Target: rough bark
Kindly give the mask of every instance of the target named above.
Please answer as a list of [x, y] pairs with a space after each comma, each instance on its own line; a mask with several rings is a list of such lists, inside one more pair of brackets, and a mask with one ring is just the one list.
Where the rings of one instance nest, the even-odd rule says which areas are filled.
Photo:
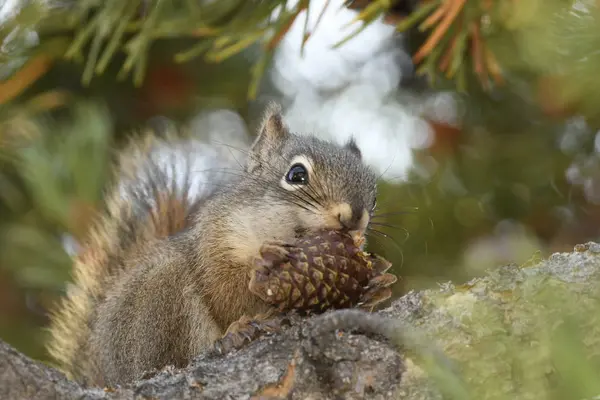
[[180, 370], [169, 368], [153, 373], [149, 373], [131, 387], [103, 389], [84, 388], [68, 380], [60, 373], [42, 364], [29, 359], [5, 343], [0, 342], [0, 399], [120, 399], [147, 398], [173, 399], [282, 398], [315, 399], [340, 398], [363, 398], [367, 395], [377, 398], [387, 398], [395, 392], [401, 379], [403, 364], [400, 354], [384, 341], [358, 334], [330, 332], [314, 335], [314, 319], [285, 329], [282, 333], [259, 339], [242, 349], [224, 356], [208, 354], [199, 357], [187, 368]]
[[[347, 399], [370, 398], [439, 399], [441, 390], [414, 358], [408, 352], [392, 343], [402, 344], [408, 339], [398, 322], [424, 330], [422, 340], [440, 348], [459, 370], [464, 379], [454, 381], [454, 392], [467, 388], [471, 398], [489, 398], [540, 399], [549, 397], [548, 377], [556, 366], [546, 342], [534, 335], [551, 331], [562, 317], [556, 310], [570, 311], [570, 316], [581, 316], [585, 344], [591, 353], [600, 352], [600, 319], [596, 301], [600, 292], [600, 245], [591, 244], [577, 246], [574, 252], [554, 255], [547, 260], [522, 266], [511, 265], [495, 269], [486, 276], [458, 287], [448, 283], [435, 290], [409, 293], [372, 318], [363, 318], [357, 331], [335, 331], [323, 317], [312, 318], [279, 333], [259, 339], [240, 350], [225, 356], [201, 355], [185, 369], [177, 370], [169, 368], [146, 376], [128, 387], [110, 389], [81, 387], [53, 369], [29, 359], [6, 344], [0, 342], [0, 399], [130, 399], [137, 398], [180, 399]], [[583, 398], [591, 393], [581, 391], [568, 398]], [[579, 381], [576, 390], [583, 386], [596, 391], [595, 385], [581, 385]]]

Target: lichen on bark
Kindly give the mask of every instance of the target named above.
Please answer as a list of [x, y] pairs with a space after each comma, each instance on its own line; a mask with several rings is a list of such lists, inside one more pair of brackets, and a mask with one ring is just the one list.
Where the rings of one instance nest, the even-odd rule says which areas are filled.
[[[549, 259], [526, 265], [508, 265], [489, 271], [487, 275], [459, 286], [448, 283], [441, 285], [439, 289], [410, 293], [399, 300], [383, 313], [409, 322], [421, 328], [433, 342], [440, 346], [446, 355], [455, 360], [473, 399], [540, 399], [563, 398], [582, 399], [600, 395], [600, 366], [598, 358], [600, 354], [600, 244], [589, 243], [575, 247], [575, 252], [552, 255]], [[417, 393], [425, 378], [409, 369], [402, 383], [402, 393]], [[416, 394], [405, 397], [410, 399], [427, 398]]]

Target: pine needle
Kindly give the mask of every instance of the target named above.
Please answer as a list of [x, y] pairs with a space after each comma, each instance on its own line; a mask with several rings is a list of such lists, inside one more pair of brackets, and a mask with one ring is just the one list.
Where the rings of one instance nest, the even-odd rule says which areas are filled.
[[450, 45], [444, 53], [440, 62], [439, 67], [442, 72], [446, 72], [450, 64], [450, 62], [455, 51], [457, 42], [457, 34], [456, 34], [452, 37]]
[[434, 0], [421, 6], [408, 16], [396, 25], [396, 31], [402, 32], [408, 29], [414, 25], [418, 21], [431, 12], [434, 8], [439, 6], [441, 0]]
[[486, 47], [485, 50], [485, 59], [487, 67], [491, 75], [497, 84], [502, 85], [504, 81], [501, 70], [500, 66], [499, 66], [493, 53]]
[[238, 41], [232, 45], [227, 47], [219, 52], [209, 52], [206, 56], [206, 60], [213, 62], [221, 62], [224, 60], [229, 58], [247, 48], [258, 41], [262, 37], [264, 33], [263, 31], [259, 31]]
[[472, 44], [471, 42], [472, 56], [473, 68], [480, 81], [485, 89], [489, 88], [489, 84], [488, 77], [486, 70], [484, 57], [483, 50], [483, 46], [480, 34], [479, 26], [479, 22], [472, 22], [470, 25], [471, 36]]
[[54, 58], [44, 53], [42, 53], [32, 58], [18, 71], [5, 82], [0, 82], [0, 104], [6, 103], [17, 96], [33, 84], [50, 69], [54, 62]]
[[453, 23], [465, 4], [466, 0], [446, 0], [451, 3], [446, 14], [441, 22], [419, 50], [413, 57], [413, 61], [417, 63], [421, 62], [425, 56], [427, 56], [439, 42], [450, 26]]
[[440, 20], [444, 16], [445, 12], [450, 8], [451, 0], [443, 0], [443, 3], [437, 8], [435, 12], [430, 15], [427, 19], [420, 24], [419, 29], [420, 31], [424, 31], [428, 29]]
[[[289, 30], [295, 21], [299, 14], [303, 11], [308, 8], [309, 0], [301, 0], [298, 4], [296, 9], [283, 23], [281, 27], [277, 32], [271, 39], [266, 46], [267, 51], [272, 51], [279, 43], [283, 37]], [[307, 17], [308, 20], [308, 14]]]
[[465, 50], [468, 38], [469, 31], [459, 26], [458, 31], [456, 35], [456, 44], [455, 49], [450, 67], [447, 74], [447, 78], [451, 78], [457, 73], [458, 69], [462, 67], [465, 57]]

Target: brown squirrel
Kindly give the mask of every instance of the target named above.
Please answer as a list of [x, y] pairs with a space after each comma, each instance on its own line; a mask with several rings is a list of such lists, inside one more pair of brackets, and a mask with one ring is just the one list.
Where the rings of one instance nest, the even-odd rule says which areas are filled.
[[289, 241], [304, 233], [323, 228], [365, 232], [376, 202], [376, 174], [362, 162], [361, 153], [353, 140], [339, 146], [310, 136], [291, 133], [284, 123], [278, 105], [271, 105], [267, 111], [258, 135], [249, 149], [245, 166], [228, 182], [203, 199], [190, 199], [188, 195], [194, 171], [190, 169], [194, 153], [182, 151], [176, 167], [186, 166], [185, 185], [177, 185], [173, 176], [152, 155], [156, 144], [169, 145], [176, 139], [136, 139], [122, 155], [116, 171], [121, 184], [109, 193], [105, 212], [91, 230], [74, 262], [73, 285], [53, 313], [48, 348], [58, 367], [71, 378], [84, 383], [102, 386], [122, 384], [140, 378], [143, 372], [171, 365], [183, 367], [194, 357], [211, 347], [229, 331], [234, 331], [250, 321], [269, 318], [272, 309], [248, 290], [249, 271], [262, 243], [273, 240]]

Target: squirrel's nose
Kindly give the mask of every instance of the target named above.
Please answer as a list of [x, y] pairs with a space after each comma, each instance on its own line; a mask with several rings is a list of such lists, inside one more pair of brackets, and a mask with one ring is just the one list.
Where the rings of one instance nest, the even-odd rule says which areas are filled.
[[351, 231], [358, 230], [364, 230], [368, 222], [368, 214], [362, 208], [358, 207], [347, 207], [338, 213], [338, 218], [343, 227]]

